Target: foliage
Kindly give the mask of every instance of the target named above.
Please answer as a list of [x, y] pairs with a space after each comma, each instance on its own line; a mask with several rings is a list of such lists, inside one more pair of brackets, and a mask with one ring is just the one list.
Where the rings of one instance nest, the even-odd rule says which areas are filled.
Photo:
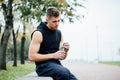
[[[28, 58], [28, 50], [30, 41], [27, 37], [25, 45], [25, 50], [24, 48], [25, 52], [24, 50], [25, 56], [25, 60], [29, 59]], [[21, 48], [20, 50], [21, 44], [21, 42], [19, 41], [17, 41], [17, 47], [18, 59], [20, 59], [20, 53], [21, 51], [20, 52]]]
[[0, 0], [0, 3], [4, 3], [4, 0]]
[[106, 61], [104, 62], [99, 62], [103, 64], [115, 65], [120, 66], [120, 61]]
[[[6, 53], [7, 59], [7, 61], [9, 61], [13, 60], [13, 47], [11, 43], [11, 40], [9, 40], [7, 54]], [[25, 52], [24, 50], [25, 56], [25, 60], [28, 60], [28, 51], [30, 40], [28, 37], [28, 35], [25, 43], [25, 50], [24, 48]], [[17, 54], [18, 60], [20, 60], [20, 56], [21, 48], [20, 50], [21, 45], [21, 41], [19, 40], [17, 40], [17, 45], [16, 43], [17, 47], [17, 51], [18, 55]]]
[[75, 14], [76, 11], [77, 13], [77, 9], [75, 7], [79, 6], [80, 7], [85, 7], [81, 4], [79, 3], [81, 2], [77, 2], [77, 0], [72, 1], [68, 0], [69, 1], [65, 0], [21, 0], [20, 5], [17, 6], [16, 10], [20, 10], [21, 12], [21, 18], [27, 18], [27, 20], [35, 19], [39, 21], [41, 21], [43, 16], [45, 16], [46, 11], [48, 7], [53, 6], [58, 8], [63, 16], [61, 20], [64, 22], [65, 17], [66, 18], [69, 19], [69, 22], [73, 22], [74, 17], [76, 17], [78, 20], [79, 14]]
[[7, 64], [8, 68], [6, 72], [6, 70], [0, 70], [0, 80], [15, 80], [15, 79], [25, 75], [33, 71], [34, 71], [34, 67], [35, 67], [33, 63], [29, 62], [28, 62], [24, 65], [18, 64], [18, 67], [13, 67], [11, 62], [10, 62]]

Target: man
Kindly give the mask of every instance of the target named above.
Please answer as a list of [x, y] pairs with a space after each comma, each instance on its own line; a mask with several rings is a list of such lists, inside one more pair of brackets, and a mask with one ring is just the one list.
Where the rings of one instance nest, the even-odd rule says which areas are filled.
[[[36, 66], [36, 72], [38, 75], [39, 76], [49, 76], [53, 78], [55, 80], [77, 80], [75, 76], [66, 68], [62, 65], [60, 61], [62, 59], [63, 61], [66, 57], [68, 53], [69, 49], [69, 43], [67, 42], [63, 43], [63, 40], [60, 30], [58, 30], [58, 28], [60, 20], [60, 14], [58, 10], [54, 7], [49, 7], [51, 8], [48, 8], [46, 16], [46, 22], [41, 22], [39, 26], [38, 25], [37, 30], [34, 31], [32, 35], [32, 39], [29, 47], [29, 58], [30, 60], [35, 62]], [[65, 50], [66, 51], [64, 51], [60, 49], [63, 45]]]

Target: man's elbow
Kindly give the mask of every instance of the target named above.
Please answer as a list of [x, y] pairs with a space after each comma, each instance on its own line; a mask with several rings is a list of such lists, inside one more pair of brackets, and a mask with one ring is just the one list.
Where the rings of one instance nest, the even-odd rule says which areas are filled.
[[30, 61], [35, 62], [35, 60], [34, 56], [29, 53], [28, 58]]

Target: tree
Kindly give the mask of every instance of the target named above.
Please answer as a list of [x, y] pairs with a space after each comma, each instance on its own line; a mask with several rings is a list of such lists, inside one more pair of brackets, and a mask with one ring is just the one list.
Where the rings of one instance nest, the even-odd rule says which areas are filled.
[[26, 29], [25, 26], [25, 22], [23, 22], [23, 32], [21, 40], [21, 64], [25, 64], [24, 57], [26, 56], [24, 55], [25, 49], [24, 50], [25, 47], [25, 43], [26, 37], [25, 36], [26, 32], [25, 34]]
[[[18, 6], [18, 8], [21, 12], [22, 13], [21, 18], [26, 17], [28, 19], [38, 19], [36, 20], [41, 21], [43, 16], [45, 16], [46, 10], [48, 7], [52, 6], [57, 7], [60, 11], [62, 15], [63, 15], [61, 20], [64, 21], [65, 18], [68, 18], [70, 22], [73, 22], [74, 17], [75, 18], [79, 19], [79, 16], [81, 15], [74, 13], [78, 11], [77, 10], [75, 7], [79, 6], [80, 7], [85, 7], [79, 2], [78, 2], [79, 0], [73, 0], [75, 1], [67, 0], [69, 1], [63, 0], [21, 0], [21, 5]], [[83, 0], [80, 0], [81, 1]]]
[[17, 52], [16, 39], [14, 29], [12, 29], [13, 41], [14, 49], [13, 47], [14, 53], [14, 59], [13, 66], [17, 66]]
[[8, 7], [6, 10], [5, 6], [7, 5], [3, 4], [4, 5], [3, 8], [5, 12], [6, 16], [5, 19], [6, 21], [4, 22], [6, 22], [4, 31], [1, 39], [0, 50], [0, 69], [2, 69], [6, 70], [7, 69], [6, 66], [6, 51], [8, 42], [11, 32], [11, 31], [13, 27], [13, 21], [12, 8], [12, 0], [9, 0], [8, 3], [7, 7]]
[[1, 29], [2, 25], [0, 23], [0, 35], [1, 33]]
[[[0, 23], [0, 37], [1, 35], [1, 31], [2, 25]], [[0, 38], [1, 40], [1, 36]]]
[[[16, 46], [16, 39], [17, 37], [15, 37], [16, 35], [15, 35], [14, 29], [13, 29], [13, 21], [12, 21], [13, 16], [10, 14], [8, 18], [11, 16], [11, 20], [10, 20], [11, 21], [11, 25], [8, 24], [9, 26], [11, 26], [11, 28], [9, 28], [10, 32], [5, 34], [9, 34], [8, 39], [8, 40], [12, 30], [12, 35], [13, 35], [13, 46], [14, 48], [13, 49], [14, 51], [13, 51], [14, 53], [13, 53], [14, 55], [13, 56], [15, 57], [13, 59], [15, 60], [13, 61], [13, 66], [17, 66], [17, 46]], [[0, 3], [2, 3], [2, 9], [3, 9], [4, 19], [6, 20], [7, 19], [7, 16], [9, 14], [8, 12], [12, 13], [12, 9], [14, 6], [12, 6], [13, 0], [10, 1], [8, 1], [8, 6], [7, 3], [6, 4], [4, 4], [5, 1], [3, 0], [0, 1]], [[4, 53], [2, 52], [2, 45], [0, 46], [1, 52], [0, 52], [1, 54], [0, 55], [2, 55], [0, 59], [1, 59], [1, 62], [2, 60], [4, 61], [3, 63], [0, 64], [1, 65], [4, 63], [5, 66], [6, 66], [6, 62], [5, 62], [6, 61], [6, 53]], [[3, 40], [4, 39], [4, 33], [3, 33], [3, 36], [2, 35], [1, 44], [3, 43], [3, 41], [7, 44], [8, 43]], [[6, 30], [6, 26], [4, 31], [5, 33], [5, 30]], [[6, 49], [5, 50], [4, 52], [6, 52]], [[7, 45], [6, 45], [6, 48], [7, 48]], [[16, 0], [14, 0], [15, 2]], [[7, 26], [7, 23], [6, 23]], [[10, 5], [11, 5], [11, 6]], [[11, 11], [11, 12], [10, 11]], [[4, 57], [3, 56], [4, 56]], [[3, 57], [3, 58], [2, 58]], [[3, 60], [4, 59], [4, 60]]]

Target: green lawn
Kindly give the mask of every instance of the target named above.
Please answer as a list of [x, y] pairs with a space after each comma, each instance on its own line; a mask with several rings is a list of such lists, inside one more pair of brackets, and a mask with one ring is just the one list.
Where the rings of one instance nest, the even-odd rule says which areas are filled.
[[120, 61], [106, 61], [104, 62], [99, 62], [103, 64], [115, 65], [120, 66]]
[[12, 64], [13, 63], [8, 63], [7, 66], [7, 70], [0, 70], [0, 80], [15, 80], [15, 79], [25, 75], [35, 70], [35, 66], [34, 63], [28, 62], [27, 61], [24, 65], [18, 64], [18, 66], [17, 67], [13, 67]]

